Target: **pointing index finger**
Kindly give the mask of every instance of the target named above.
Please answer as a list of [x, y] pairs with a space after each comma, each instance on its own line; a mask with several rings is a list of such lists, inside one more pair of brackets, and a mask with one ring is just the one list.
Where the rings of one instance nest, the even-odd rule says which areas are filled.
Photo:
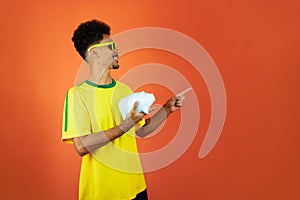
[[186, 89], [180, 93], [176, 95], [177, 97], [180, 96], [184, 96], [184, 94], [185, 94], [192, 90], [192, 87], [190, 87]]

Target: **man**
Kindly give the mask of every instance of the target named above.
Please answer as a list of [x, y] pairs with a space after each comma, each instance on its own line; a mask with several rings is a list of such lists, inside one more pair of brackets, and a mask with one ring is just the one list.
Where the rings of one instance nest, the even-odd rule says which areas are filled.
[[164, 105], [155, 115], [148, 119], [144, 119], [145, 113], [137, 112], [138, 102], [135, 103], [133, 107], [124, 120], [123, 120], [117, 104], [121, 98], [132, 94], [132, 90], [126, 85], [113, 79], [110, 74], [110, 69], [119, 69], [118, 60], [118, 54], [116, 45], [110, 37], [110, 27], [103, 22], [96, 20], [91, 20], [80, 25], [74, 32], [72, 40], [76, 49], [80, 55], [90, 65], [90, 76], [86, 81], [70, 89], [66, 96], [64, 108], [64, 115], [62, 137], [62, 141], [74, 144], [76, 151], [82, 158], [82, 163], [80, 175], [79, 194], [79, 200], [143, 200], [148, 199], [146, 189], [146, 185], [137, 149], [135, 134], [141, 137], [145, 137], [158, 127], [171, 113], [179, 109], [183, 104], [183, 96], [174, 97], [167, 101]]

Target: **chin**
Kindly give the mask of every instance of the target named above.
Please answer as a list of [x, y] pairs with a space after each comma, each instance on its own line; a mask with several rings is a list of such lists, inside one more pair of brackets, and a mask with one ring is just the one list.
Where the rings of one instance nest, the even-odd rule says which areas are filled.
[[113, 64], [112, 67], [112, 69], [119, 69], [119, 65], [117, 64]]

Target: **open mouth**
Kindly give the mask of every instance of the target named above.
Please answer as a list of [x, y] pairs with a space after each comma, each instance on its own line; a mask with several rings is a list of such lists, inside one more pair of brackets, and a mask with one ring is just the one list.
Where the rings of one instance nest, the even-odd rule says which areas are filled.
[[119, 68], [118, 59], [115, 59], [114, 63], [112, 65], [113, 70], [114, 69], [118, 69]]

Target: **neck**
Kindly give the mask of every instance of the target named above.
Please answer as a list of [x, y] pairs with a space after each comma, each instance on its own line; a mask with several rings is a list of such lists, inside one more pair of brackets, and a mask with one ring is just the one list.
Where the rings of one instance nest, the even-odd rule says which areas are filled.
[[93, 68], [91, 68], [91, 72], [89, 77], [88, 80], [99, 85], [104, 85], [111, 84], [112, 82], [112, 78], [110, 74], [110, 69], [108, 68], [104, 70], [103, 69], [101, 70], [93, 70]]

